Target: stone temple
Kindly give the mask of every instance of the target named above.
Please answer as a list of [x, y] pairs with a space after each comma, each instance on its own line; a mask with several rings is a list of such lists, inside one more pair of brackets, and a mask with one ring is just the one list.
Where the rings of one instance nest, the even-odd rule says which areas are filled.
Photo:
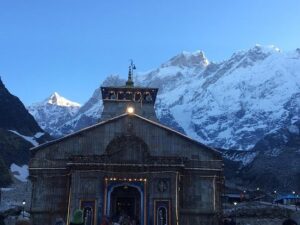
[[57, 218], [62, 218], [68, 225], [74, 211], [79, 208], [84, 210], [85, 225], [100, 225], [103, 218], [115, 221], [126, 218], [131, 220], [140, 225], [217, 225], [222, 214], [221, 197], [223, 186], [223, 161], [219, 152], [196, 141], [191, 138], [159, 123], [155, 113], [154, 106], [158, 89], [147, 87], [136, 87], [131, 79], [132, 67], [130, 67], [128, 80], [123, 87], [101, 87], [104, 109], [99, 123], [59, 139], [41, 145], [32, 149], [32, 155], [29, 167], [32, 185], [31, 214], [34, 225], [53, 225]]

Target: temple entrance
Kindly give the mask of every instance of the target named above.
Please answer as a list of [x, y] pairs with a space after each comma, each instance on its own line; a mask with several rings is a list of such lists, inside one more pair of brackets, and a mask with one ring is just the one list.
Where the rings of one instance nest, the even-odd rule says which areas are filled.
[[124, 197], [119, 198], [118, 196], [115, 201], [115, 205], [113, 214], [120, 216], [123, 215], [127, 215], [131, 218], [134, 218], [136, 214], [135, 199], [136, 198], [131, 197], [127, 198], [129, 197], [124, 198]]
[[119, 220], [125, 220], [131, 223], [131, 225], [134, 220], [136, 225], [137, 224], [141, 224], [141, 195], [140, 191], [136, 188], [125, 184], [126, 185], [118, 186], [120, 187], [115, 187], [111, 193], [110, 204], [110, 214], [113, 219], [114, 222], [122, 222]]

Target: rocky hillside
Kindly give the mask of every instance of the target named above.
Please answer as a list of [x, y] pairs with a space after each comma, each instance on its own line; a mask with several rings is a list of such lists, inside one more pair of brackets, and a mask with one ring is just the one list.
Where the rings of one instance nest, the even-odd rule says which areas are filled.
[[23, 165], [28, 163], [29, 157], [29, 148], [50, 139], [50, 136], [42, 130], [35, 120], [31, 114], [29, 114], [25, 107], [20, 100], [9, 92], [0, 79], [0, 171], [0, 186], [5, 186], [11, 182], [11, 178], [9, 175], [9, 170], [12, 164], [19, 165]]
[[258, 187], [263, 191], [266, 191], [270, 193], [276, 190], [280, 193], [291, 193], [296, 190], [300, 190], [300, 182], [299, 178], [300, 174], [300, 121], [296, 121], [292, 126], [286, 128], [282, 128], [271, 133], [263, 137], [254, 147], [254, 148], [248, 151], [222, 150], [225, 162], [225, 174], [228, 184], [233, 183], [238, 186], [254, 190]]
[[283, 128], [271, 134], [267, 135], [254, 146], [253, 151], [257, 152], [257, 155], [253, 162], [248, 165], [239, 172], [245, 184], [249, 186], [255, 187], [258, 183], [262, 189], [270, 191], [274, 190], [285, 191], [289, 190], [289, 194], [293, 191], [300, 190], [300, 139], [299, 128], [300, 130], [300, 121], [287, 128]]
[[43, 131], [39, 126], [35, 120], [32, 115], [30, 115], [26, 109], [21, 101], [15, 96], [11, 94], [6, 88], [0, 79], [0, 116], [1, 114], [0, 121], [0, 128], [7, 130], [12, 130], [20, 132], [21, 134], [29, 136]]

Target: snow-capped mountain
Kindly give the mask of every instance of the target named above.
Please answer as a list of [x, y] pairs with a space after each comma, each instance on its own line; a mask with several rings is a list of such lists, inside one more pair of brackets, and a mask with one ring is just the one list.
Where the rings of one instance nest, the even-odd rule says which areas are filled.
[[248, 51], [242, 51], [235, 54], [228, 60], [218, 63], [207, 64], [203, 67], [184, 67], [178, 66], [172, 71], [181, 69], [185, 72], [167, 75], [163, 68], [158, 69], [150, 74], [145, 75], [143, 81], [150, 85], [156, 84], [159, 78], [161, 85], [156, 107], [158, 115], [162, 121], [161, 109], [169, 110], [171, 114], [179, 125], [190, 136], [211, 146], [228, 149], [251, 149], [263, 136], [284, 126], [289, 126], [299, 115], [294, 107], [289, 107], [288, 102], [292, 101], [300, 91], [300, 56], [299, 51], [284, 54], [274, 47], [266, 47], [256, 46]]
[[[92, 96], [85, 104], [81, 106], [77, 103], [73, 102], [62, 97], [55, 93], [41, 103], [37, 103], [27, 107], [29, 111], [35, 118], [39, 125], [53, 136], [56, 137], [62, 136], [91, 125], [97, 123], [99, 120], [103, 109], [101, 91], [99, 86], [94, 92]], [[109, 75], [102, 85], [114, 85], [119, 86], [124, 84], [125, 80], [120, 78], [115, 75]], [[64, 104], [56, 105], [55, 102], [64, 102]], [[53, 98], [58, 99], [63, 99], [58, 101], [56, 99], [54, 102]]]
[[[158, 87], [159, 91], [156, 106], [156, 111], [160, 121], [188, 135], [201, 142], [217, 148], [243, 150], [249, 150], [264, 136], [284, 127], [290, 126], [299, 119], [299, 112], [297, 108], [300, 104], [298, 96], [300, 92], [300, 50], [285, 53], [273, 46], [263, 47], [258, 45], [248, 50], [235, 53], [229, 59], [218, 63], [210, 62], [200, 50], [193, 53], [183, 52], [164, 63], [158, 68], [146, 73], [138, 73], [135, 77], [135, 84], [140, 85]], [[102, 109], [101, 94], [98, 87], [91, 99], [68, 121], [62, 126], [57, 126], [56, 134], [60, 135], [68, 133], [96, 122], [99, 118]], [[110, 76], [102, 85], [124, 85], [124, 80], [116, 76]], [[41, 126], [48, 130], [45, 121], [37, 119]]]
[[72, 119], [75, 114], [77, 113], [81, 106], [79, 103], [73, 102], [61, 96], [56, 92], [52, 94], [42, 102], [36, 103], [28, 107], [27, 106], [28, 111], [32, 114], [38, 123], [41, 127], [43, 129], [53, 136], [61, 136], [62, 134], [57, 131], [57, 127], [59, 127], [63, 124]]
[[[297, 119], [298, 113], [295, 106], [297, 93], [300, 93], [300, 50], [288, 53], [284, 53], [272, 46], [266, 47], [256, 46], [251, 49], [233, 54], [231, 58], [220, 63], [209, 63], [201, 52], [187, 54], [183, 53], [167, 62], [157, 69], [140, 77], [141, 82], [149, 86], [159, 86], [160, 90], [156, 106], [158, 116], [163, 123], [167, 114], [167, 121], [171, 116], [187, 134], [200, 141], [214, 147], [228, 149], [237, 149], [246, 150], [250, 149], [265, 135], [282, 127], [291, 125], [292, 121]], [[192, 54], [196, 58], [198, 53], [198, 64], [191, 66], [184, 63]], [[176, 64], [172, 60], [182, 58]]]
[[103, 108], [100, 88], [99, 86], [94, 92], [92, 96], [78, 111], [72, 118], [62, 125], [57, 127], [56, 132], [58, 134], [67, 134], [83, 128], [91, 125], [97, 123], [100, 117]]

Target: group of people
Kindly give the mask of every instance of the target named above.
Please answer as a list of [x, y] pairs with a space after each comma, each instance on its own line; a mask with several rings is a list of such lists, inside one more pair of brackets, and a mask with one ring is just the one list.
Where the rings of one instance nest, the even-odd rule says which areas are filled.
[[116, 217], [112, 218], [108, 218], [104, 216], [102, 219], [101, 225], [137, 225], [141, 224], [136, 219], [132, 219], [130, 216], [126, 215], [122, 215], [118, 218]]
[[236, 224], [235, 220], [231, 217], [227, 217], [229, 218], [225, 218], [223, 219], [221, 224], [224, 225], [236, 225]]
[[[123, 214], [118, 218], [109, 218], [105, 216], [103, 216], [101, 221], [101, 225], [139, 225], [139, 224], [138, 220], [132, 219], [128, 215], [124, 214]], [[84, 223], [83, 212], [82, 210], [81, 210], [75, 210], [72, 219], [70, 223], [70, 225], [87, 225]], [[54, 224], [57, 225], [65, 225], [63, 224]]]
[[297, 222], [291, 219], [288, 219], [284, 221], [282, 225], [298, 225]]
[[[136, 220], [132, 219], [131, 220], [129, 216], [122, 216], [124, 215], [120, 216], [117, 222], [104, 216], [101, 221], [101, 225], [139, 225]], [[84, 219], [83, 216], [83, 211], [81, 210], [75, 210], [71, 221], [69, 225], [85, 225]], [[222, 225], [236, 225], [235, 219], [231, 218], [226, 218], [222, 221]], [[285, 219], [287, 220], [283, 221], [282, 225], [298, 225], [297, 222], [291, 219]], [[29, 220], [18, 220], [15, 225], [31, 225], [31, 224]], [[55, 223], [55, 225], [65, 225], [64, 221], [61, 219], [57, 219]]]

